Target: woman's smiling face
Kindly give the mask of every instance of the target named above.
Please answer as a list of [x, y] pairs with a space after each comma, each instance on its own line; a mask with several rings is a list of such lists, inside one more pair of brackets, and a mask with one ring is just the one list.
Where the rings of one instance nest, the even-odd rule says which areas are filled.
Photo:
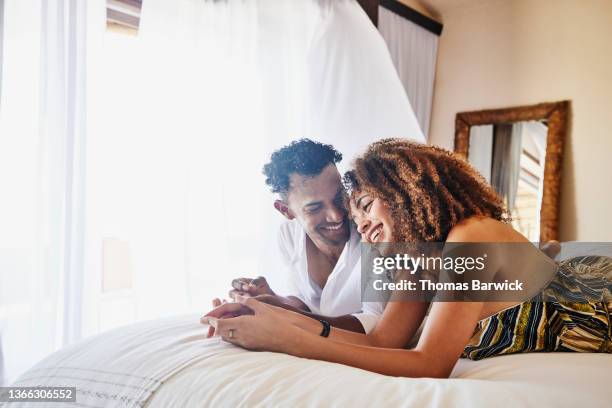
[[366, 192], [355, 192], [350, 201], [351, 214], [357, 226], [362, 238], [362, 242], [376, 243], [393, 241], [393, 222], [391, 212], [386, 202]]

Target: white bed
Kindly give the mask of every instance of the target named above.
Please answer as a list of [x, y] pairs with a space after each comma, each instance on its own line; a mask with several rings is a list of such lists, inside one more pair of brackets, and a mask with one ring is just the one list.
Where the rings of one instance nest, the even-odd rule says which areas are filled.
[[[450, 379], [412, 379], [388, 377], [341, 365], [266, 352], [249, 352], [225, 343], [218, 339], [204, 339], [205, 328], [194, 315], [144, 322], [117, 329], [85, 340], [51, 355], [24, 374], [14, 385], [77, 386], [77, 406], [95, 407], [112, 406], [180, 407], [185, 406], [412, 406], [502, 406], [610, 407], [612, 399], [612, 355], [563, 353], [531, 354], [497, 357], [476, 362], [460, 359]], [[10, 408], [28, 405], [11, 403]]]

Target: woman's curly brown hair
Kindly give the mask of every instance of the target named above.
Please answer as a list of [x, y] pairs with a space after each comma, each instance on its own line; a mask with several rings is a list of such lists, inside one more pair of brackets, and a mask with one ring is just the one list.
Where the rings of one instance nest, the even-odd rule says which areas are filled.
[[393, 239], [397, 242], [441, 242], [445, 241], [451, 229], [461, 221], [475, 215], [485, 216], [505, 222], [509, 221], [502, 199], [477, 171], [466, 161], [457, 155], [442, 148], [420, 144], [404, 139], [384, 139], [370, 145], [365, 153], [355, 160], [354, 169], [345, 174], [345, 183], [354, 196], [355, 192], [365, 192], [381, 199], [390, 207], [394, 226]]

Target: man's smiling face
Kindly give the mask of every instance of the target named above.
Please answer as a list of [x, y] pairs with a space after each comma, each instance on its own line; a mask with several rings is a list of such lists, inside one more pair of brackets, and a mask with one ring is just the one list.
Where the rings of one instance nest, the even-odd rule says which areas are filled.
[[344, 246], [350, 235], [348, 212], [345, 205], [345, 193], [338, 170], [334, 164], [329, 164], [317, 175], [313, 177], [305, 176], [294, 173], [290, 175], [290, 187], [287, 197], [287, 203], [290, 211], [298, 220], [312, 241], [318, 246], [322, 245], [331, 246]]

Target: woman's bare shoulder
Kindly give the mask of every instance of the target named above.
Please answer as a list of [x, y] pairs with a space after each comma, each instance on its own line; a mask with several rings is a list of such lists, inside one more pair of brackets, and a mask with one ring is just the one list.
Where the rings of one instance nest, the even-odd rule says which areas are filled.
[[526, 238], [516, 231], [508, 224], [498, 220], [489, 217], [479, 216], [474, 216], [463, 220], [451, 229], [447, 237], [447, 242], [529, 242]]

